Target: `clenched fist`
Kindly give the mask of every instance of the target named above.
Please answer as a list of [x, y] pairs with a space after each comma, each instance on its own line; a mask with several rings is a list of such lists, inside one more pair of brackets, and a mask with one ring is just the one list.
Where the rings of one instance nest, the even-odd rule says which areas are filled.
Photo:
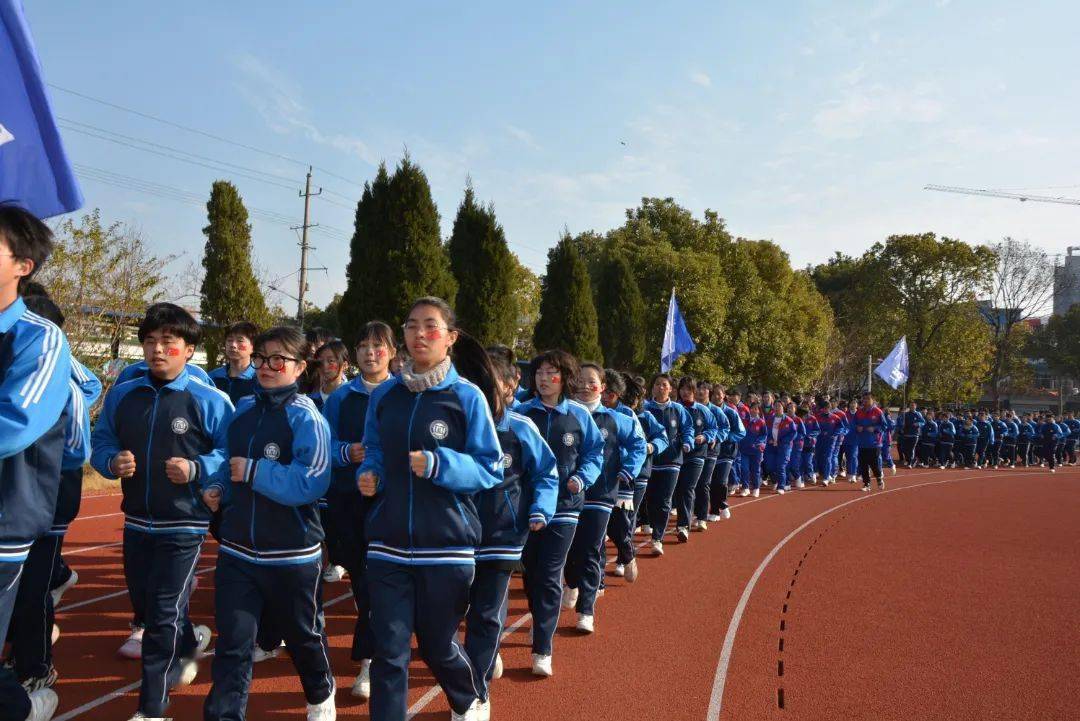
[[543, 521], [532, 521], [529, 525], [530, 531], [535, 532], [542, 530], [547, 524]]
[[204, 503], [211, 511], [216, 513], [220, 509], [221, 494], [220, 490], [215, 487], [209, 489], [204, 492], [202, 498]]
[[567, 484], [567, 488], [572, 494], [576, 494], [581, 492], [583, 488], [583, 484], [581, 480], [576, 477], [573, 477], [568, 480]]
[[246, 470], [248, 459], [243, 457], [232, 457], [229, 462], [230, 464], [230, 474], [232, 482], [237, 483], [243, 483], [245, 480]]
[[360, 475], [358, 479], [358, 488], [361, 494], [366, 497], [370, 497], [375, 495], [377, 489], [378, 479], [375, 474], [369, 471]]
[[124, 450], [117, 454], [112, 460], [111, 464], [113, 472], [120, 478], [129, 478], [135, 475], [136, 469], [136, 465], [135, 458], [132, 452]]
[[351, 463], [360, 463], [364, 461], [366, 453], [363, 445], [359, 443], [353, 443], [348, 446], [348, 457]]
[[185, 484], [189, 482], [190, 478], [190, 463], [187, 459], [176, 457], [168, 459], [165, 463], [165, 470], [168, 480], [175, 484]]
[[422, 478], [425, 477], [427, 469], [427, 455], [422, 451], [414, 451], [409, 453], [409, 462], [412, 473]]

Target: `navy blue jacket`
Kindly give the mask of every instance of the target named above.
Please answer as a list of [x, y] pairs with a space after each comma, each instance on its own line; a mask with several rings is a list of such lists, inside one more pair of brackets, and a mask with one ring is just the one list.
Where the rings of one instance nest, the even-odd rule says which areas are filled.
[[249, 364], [238, 376], [232, 378], [229, 374], [229, 366], [227, 364], [214, 369], [208, 374], [211, 381], [218, 389], [227, 394], [235, 406], [241, 398], [253, 394], [257, 386], [256, 372], [253, 366]]
[[357, 471], [360, 464], [349, 462], [348, 448], [351, 444], [362, 443], [367, 411], [371, 394], [367, 389], [360, 375], [349, 382], [342, 385], [329, 396], [322, 411], [329, 424], [331, 432], [331, 452], [332, 474], [328, 497], [360, 495], [357, 484]]
[[[560, 482], [558, 502], [551, 524], [576, 523], [584, 504], [584, 493], [599, 477], [603, 464], [604, 440], [595, 422], [586, 408], [575, 401], [565, 399], [553, 408], [546, 407], [539, 397], [534, 397], [516, 408], [519, 413], [529, 417], [536, 425], [556, 457]], [[567, 484], [573, 478], [577, 478], [582, 484], [583, 492], [571, 494]]]
[[707, 458], [717, 458], [729, 435], [730, 429], [728, 417], [721, 408], [711, 403], [704, 404], [712, 415], [715, 427], [713, 430], [713, 439], [709, 446], [707, 453]]
[[994, 442], [995, 436], [993, 425], [990, 420], [975, 419], [974, 425], [978, 430], [978, 441], [984, 441], [988, 444], [992, 444]]
[[1030, 442], [1034, 440], [1036, 436], [1036, 426], [1032, 421], [1027, 421], [1020, 424], [1020, 440], [1023, 441]]
[[222, 517], [219, 534], [220, 552], [260, 565], [287, 565], [319, 560], [324, 534], [316, 501], [325, 493], [330, 481], [330, 432], [327, 423], [311, 401], [293, 385], [269, 390], [258, 386], [255, 393], [242, 399], [228, 427], [228, 458], [241, 457], [247, 459], [243, 482], [232, 483], [230, 464], [224, 463], [204, 484], [205, 490], [216, 486], [221, 492]]
[[530, 523], [539, 522], [547, 524], [555, 513], [559, 483], [556, 458], [529, 417], [508, 410], [497, 425], [497, 433], [502, 452], [503, 479], [498, 485], [477, 495], [476, 503], [481, 525], [481, 540], [476, 552], [477, 562], [519, 562], [528, 535]]
[[[443, 381], [424, 391], [413, 393], [397, 375], [371, 393], [364, 431], [365, 458], [356, 475], [372, 471], [378, 480], [375, 498], [365, 518], [368, 559], [411, 565], [472, 564], [482, 535], [474, 495], [503, 481], [503, 454], [488, 404], [479, 388], [459, 375], [452, 365]], [[409, 452], [423, 451], [428, 459], [425, 474], [417, 475], [411, 472]]]
[[[211, 513], [201, 500], [201, 483], [213, 475], [226, 460], [226, 433], [234, 408], [227, 396], [216, 388], [191, 377], [188, 365], [174, 380], [158, 388], [146, 374], [112, 387], [107, 394], [92, 436], [91, 465], [105, 478], [116, 479], [111, 462], [124, 449], [135, 455], [136, 474], [121, 481], [126, 528], [153, 533], [207, 533]], [[174, 484], [165, 475], [165, 461], [173, 456], [193, 461], [193, 475], [188, 484]]]
[[688, 405], [682, 404], [691, 417], [693, 425], [692, 435], [695, 439], [699, 435], [704, 436], [704, 443], [698, 444], [694, 440], [692, 449], [683, 460], [705, 458], [709, 448], [717, 436], [716, 419], [707, 406], [697, 402]]
[[952, 420], [943, 420], [939, 422], [939, 434], [940, 442], [948, 444], [952, 444], [956, 436], [956, 428]]
[[1073, 440], [1080, 439], [1080, 420], [1074, 418], [1064, 421], [1064, 423], [1068, 429], [1068, 438]]
[[50, 529], [58, 494], [67, 420], [66, 408], [70, 397], [71, 357], [66, 338], [56, 325], [27, 309], [22, 299], [18, 298], [0, 316], [0, 562], [21, 562], [25, 560], [32, 542]]
[[972, 446], [976, 445], [979, 435], [979, 430], [974, 424], [969, 427], [961, 426], [957, 428], [956, 437], [958, 443], [967, 446]]
[[50, 535], [64, 535], [77, 514], [81, 504], [83, 465], [89, 460], [91, 444], [89, 408], [99, 399], [102, 388], [100, 380], [80, 363], [72, 357], [69, 385], [70, 393], [67, 409], [68, 423], [66, 427], [61, 479]]
[[925, 423], [925, 418], [919, 411], [909, 411], [901, 413], [899, 425], [902, 435], [906, 437], [914, 437], [919, 435]]
[[646, 484], [651, 473], [653, 457], [662, 452], [668, 447], [668, 440], [666, 431], [651, 413], [645, 412], [638, 414], [624, 404], [619, 403], [614, 410], [636, 419], [639, 427], [646, 441], [646, 452], [650, 443], [653, 447], [652, 453], [648, 453], [635, 479], [635, 487], [641, 487]]
[[[148, 366], [144, 359], [128, 365], [120, 373], [114, 382], [114, 386], [148, 375]], [[213, 381], [208, 373], [199, 366], [188, 362], [186, 369], [191, 376], [207, 385], [214, 385]]]
[[663, 405], [649, 399], [644, 405], [645, 411], [653, 415], [657, 422], [664, 427], [668, 437], [668, 447], [662, 452], [653, 455], [653, 469], [669, 470], [679, 469], [683, 463], [684, 453], [690, 453], [694, 444], [694, 419], [680, 402], [670, 401]]
[[586, 490], [584, 509], [610, 512], [618, 498], [633, 500], [633, 482], [645, 461], [647, 453], [647, 443], [643, 432], [635, 418], [600, 405], [591, 413], [604, 441], [603, 466], [597, 481]]

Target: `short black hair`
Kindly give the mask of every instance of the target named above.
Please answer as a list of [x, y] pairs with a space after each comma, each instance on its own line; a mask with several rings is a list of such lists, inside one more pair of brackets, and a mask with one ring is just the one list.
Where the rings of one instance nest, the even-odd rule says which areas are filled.
[[20, 279], [20, 288], [34, 276], [50, 255], [54, 247], [53, 234], [47, 225], [26, 209], [12, 203], [0, 203], [0, 241], [5, 242], [15, 259], [32, 261], [33, 267], [28, 275]]
[[51, 298], [44, 286], [32, 280], [22, 288], [22, 296], [27, 309], [52, 322], [61, 329], [65, 323], [65, 316], [59, 307]]
[[202, 335], [200, 326], [188, 311], [178, 305], [163, 302], [154, 304], [147, 308], [145, 315], [138, 328], [138, 338], [141, 344], [147, 335], [156, 331], [166, 332], [181, 338], [189, 345], [196, 345], [200, 342]]
[[535, 380], [536, 374], [541, 365], [546, 363], [557, 369], [560, 373], [563, 386], [563, 397], [575, 390], [580, 368], [578, 361], [572, 354], [560, 349], [553, 349], [542, 352], [532, 359], [529, 370], [529, 376], [531, 387], [536, 388]]
[[626, 383], [623, 375], [614, 369], [604, 369], [604, 380], [607, 391], [616, 395], [621, 398], [624, 394], [626, 389]]
[[324, 344], [316, 350], [315, 355], [317, 360], [325, 350], [332, 353], [335, 360], [340, 364], [344, 364], [350, 362], [350, 357], [347, 347], [343, 341], [335, 339]]
[[253, 342], [259, 333], [259, 329], [255, 324], [248, 321], [240, 321], [229, 325], [226, 329], [225, 336], [235, 335], [242, 336]]

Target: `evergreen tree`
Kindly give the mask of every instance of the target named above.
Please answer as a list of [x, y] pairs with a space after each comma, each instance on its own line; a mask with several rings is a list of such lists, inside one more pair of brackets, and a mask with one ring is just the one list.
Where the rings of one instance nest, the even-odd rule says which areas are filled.
[[539, 319], [534, 330], [534, 342], [537, 350], [560, 348], [571, 353], [582, 360], [599, 361], [602, 357], [598, 336], [597, 317], [591, 291], [588, 271], [572, 239], [565, 234], [558, 244], [549, 251], [547, 268], [542, 283]]
[[393, 323], [393, 318], [383, 318], [379, 305], [380, 299], [379, 294], [373, 291], [381, 287], [381, 283], [385, 282], [384, 271], [389, 261], [388, 214], [388, 204], [390, 177], [384, 163], [380, 163], [374, 182], [366, 183], [355, 213], [353, 237], [350, 244], [350, 259], [346, 269], [347, 286], [337, 310], [342, 334], [349, 347], [353, 346], [361, 328], [370, 320], [383, 319]]
[[485, 345], [497, 343], [512, 344], [516, 330], [518, 310], [514, 301], [513, 284], [515, 273], [514, 259], [507, 245], [503, 229], [498, 223], [492, 206], [484, 207], [477, 204], [473, 187], [468, 183], [464, 198], [458, 210], [448, 248], [451, 269], [458, 284], [457, 311], [459, 325]]
[[644, 370], [645, 360], [645, 308], [638, 285], [625, 254], [616, 247], [610, 247], [604, 254], [599, 265], [596, 293], [596, 308], [598, 319], [599, 341], [602, 348], [606, 365], [620, 369]]
[[201, 312], [203, 320], [220, 327], [207, 330], [205, 345], [209, 364], [213, 365], [224, 340], [224, 326], [243, 320], [252, 322], [259, 326], [265, 326], [271, 318], [252, 266], [251, 249], [251, 230], [246, 209], [236, 187], [228, 181], [215, 181], [207, 206], [209, 224], [202, 230], [207, 239], [202, 263], [205, 273], [201, 288]]

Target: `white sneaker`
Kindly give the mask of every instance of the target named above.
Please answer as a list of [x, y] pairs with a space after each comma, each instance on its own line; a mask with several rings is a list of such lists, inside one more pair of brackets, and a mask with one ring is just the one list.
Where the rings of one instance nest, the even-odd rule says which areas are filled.
[[861, 491], [864, 492], [869, 492], [870, 490], [870, 486], [868, 485], [864, 485], [861, 487]]
[[855, 476], [850, 476], [848, 479], [849, 483], [853, 484], [856, 483], [856, 479], [857, 480]]
[[645, 535], [651, 535], [653, 531], [652, 526], [647, 524], [640, 527], [640, 532]]
[[486, 701], [478, 701], [476, 707], [476, 721], [490, 721], [491, 707], [490, 699]]
[[751, 492], [749, 488], [743, 488], [739, 495], [742, 497], [746, 497], [751, 495]]
[[613, 575], [617, 577], [625, 577], [625, 564], [616, 564], [613, 571]]
[[179, 683], [180, 686], [188, 686], [195, 680], [198, 670], [198, 665], [196, 661], [192, 660], [188, 660], [183, 662]]
[[563, 609], [570, 610], [575, 607], [579, 592], [577, 588], [564, 587], [562, 595], [562, 605]]
[[50, 592], [55, 607], [59, 606], [61, 599], [65, 592], [76, 585], [79, 579], [78, 573], [73, 568], [70, 577], [62, 584]]
[[370, 676], [370, 659], [361, 660], [361, 669], [356, 678], [351, 688], [350, 694], [354, 697], [364, 699], [370, 698], [371, 691]]
[[796, 487], [799, 489], [803, 489], [806, 485], [804, 481], [800, 479], [796, 482]]
[[660, 556], [664, 555], [663, 542], [654, 540], [651, 543], [651, 548], [655, 555]]
[[212, 633], [209, 627], [205, 625], [194, 625], [193, 630], [196, 640], [196, 649], [194, 657], [199, 658], [203, 656], [210, 643], [212, 637]]
[[1051, 473], [1055, 473], [1056, 471], [1056, 469], [1054, 468], [1050, 468], [1049, 471]]
[[777, 488], [775, 492], [775, 493], [779, 495], [783, 495], [786, 493], [786, 489], [782, 488]]
[[282, 642], [277, 648], [267, 651], [263, 649], [256, 644], [253, 651], [253, 663], [258, 663], [275, 658], [279, 656], [284, 645], [284, 642]]
[[324, 571], [322, 575], [323, 581], [327, 583], [335, 583], [341, 581], [344, 577], [346, 572], [344, 568], [338, 565], [329, 565]]
[[306, 714], [307, 721], [336, 721], [336, 710], [334, 688], [331, 692], [327, 699], [318, 704], [307, 704], [306, 706], [307, 716]]
[[51, 642], [54, 646], [56, 644], [61, 635], [59, 626], [54, 623], [51, 630]]
[[690, 534], [688, 527], [678, 527], [676, 535], [679, 542], [684, 543], [688, 541]]
[[127, 639], [118, 650], [118, 654], [124, 658], [135, 659], [140, 659], [141, 655], [142, 643], [144, 631], [142, 627], [133, 626], [131, 633]]
[[879, 478], [878, 480], [878, 484], [879, 490], [884, 490], [885, 488], [885, 482], [883, 478]]
[[754, 489], [751, 493], [750, 495], [755, 498], [758, 498], [760, 494], [760, 489]]
[[716, 522], [722, 519], [719, 514], [708, 514], [706, 518], [707, 522]]
[[669, 512], [669, 516], [672, 517], [677, 517], [678, 513], [678, 509], [672, 508]]
[[493, 679], [498, 679], [502, 677], [504, 672], [504, 664], [502, 659], [501, 654], [497, 653], [494, 664], [493, 671]]
[[896, 475], [897, 471], [897, 469], [895, 465], [894, 465], [890, 467], [890, 468], [892, 475]]
[[31, 706], [31, 710], [25, 721], [50, 721], [55, 713], [59, 702], [57, 694], [51, 688], [47, 688], [34, 691], [28, 694]]
[[588, 634], [594, 633], [594, 616], [592, 615], [578, 613], [575, 627], [579, 631]]
[[842, 479], [847, 477], [847, 475], [846, 471], [842, 471], [840, 472], [839, 472], [837, 477]]
[[638, 577], [638, 566], [635, 558], [628, 563], [625, 568], [625, 578], [628, 583], [634, 583]]
[[730, 508], [721, 509], [720, 517], [724, 520], [730, 519], [732, 514]]
[[532, 673], [538, 676], [549, 677], [553, 676], [552, 659], [552, 655], [534, 654], [532, 656]]
[[696, 520], [692, 528], [699, 531], [706, 531], [708, 527], [706, 520]]

